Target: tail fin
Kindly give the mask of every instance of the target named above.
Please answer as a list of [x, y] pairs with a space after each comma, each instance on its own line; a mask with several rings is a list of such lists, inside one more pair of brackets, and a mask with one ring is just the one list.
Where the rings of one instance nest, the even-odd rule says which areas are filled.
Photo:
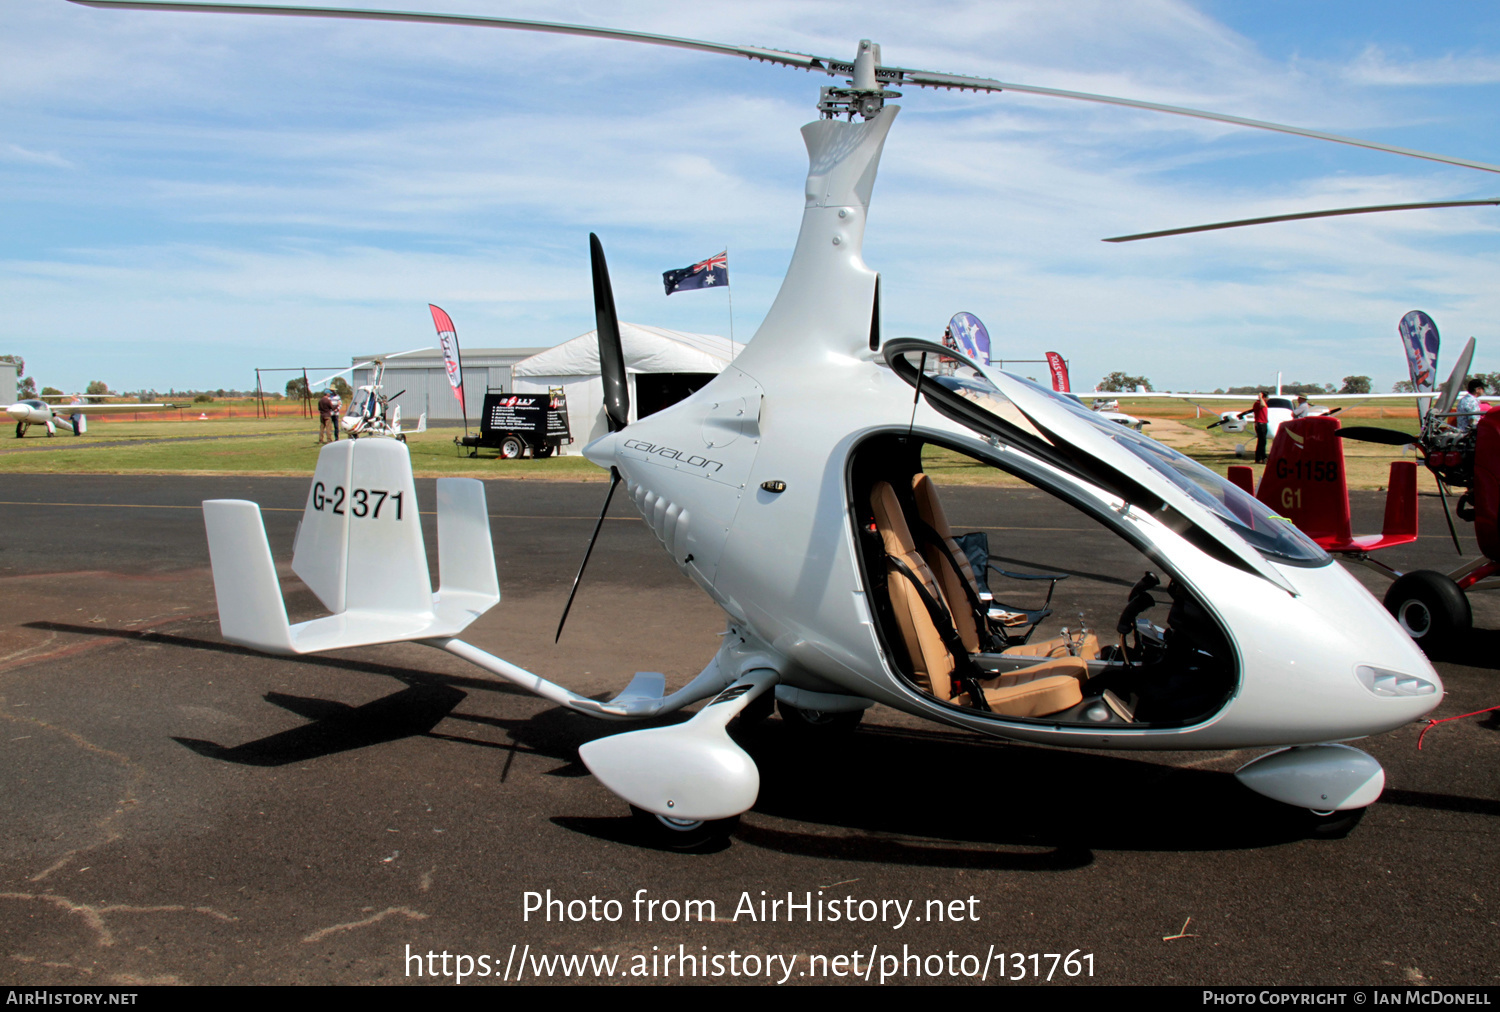
[[410, 461], [405, 446], [393, 439], [333, 442], [322, 449], [295, 546], [292, 568], [333, 615], [289, 627], [279, 584], [256, 504], [237, 500], [206, 501], [204, 509], [223, 634], [227, 640], [274, 653], [300, 653], [385, 642], [454, 636], [500, 600], [482, 483], [472, 479], [441, 479], [437, 488], [439, 552], [443, 585], [438, 594], [432, 593]]
[[1279, 426], [1256, 497], [1273, 510], [1289, 518], [1297, 527], [1324, 547], [1331, 550], [1351, 542], [1350, 513], [1342, 442], [1338, 435], [1339, 420], [1328, 416], [1314, 416], [1288, 421]]
[[427, 414], [424, 410], [419, 416], [417, 427], [413, 431], [416, 433], [423, 433], [427, 431]]
[[1392, 461], [1390, 467], [1381, 540], [1386, 544], [1405, 543], [1416, 539], [1418, 532], [1417, 485], [1417, 464], [1413, 461]]
[[294, 653], [287, 616], [258, 505], [244, 500], [211, 500], [203, 503], [216, 597], [220, 616], [221, 632], [226, 641], [280, 654]]
[[1412, 461], [1391, 462], [1382, 534], [1353, 536], [1339, 420], [1328, 416], [1315, 416], [1282, 423], [1271, 450], [1257, 498], [1286, 516], [1327, 551], [1361, 553], [1417, 540], [1417, 507], [1416, 464]]

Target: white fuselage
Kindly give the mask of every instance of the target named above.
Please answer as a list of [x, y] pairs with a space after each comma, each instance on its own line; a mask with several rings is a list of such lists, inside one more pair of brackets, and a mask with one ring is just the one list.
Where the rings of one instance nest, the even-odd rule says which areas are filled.
[[[882, 647], [858, 564], [848, 480], [849, 457], [860, 440], [874, 433], [907, 431], [1001, 465], [1007, 453], [922, 404], [913, 415], [913, 393], [869, 345], [877, 278], [859, 256], [875, 167], [894, 106], [864, 123], [821, 120], [803, 128], [812, 161], [803, 226], [785, 283], [758, 334], [732, 366], [688, 399], [593, 442], [584, 451], [592, 461], [619, 469], [638, 508], [678, 565], [726, 610], [732, 630], [771, 663], [787, 686], [866, 697], [916, 714], [992, 734], [1052, 744], [1117, 748], [1225, 748], [1337, 741], [1387, 731], [1422, 716], [1442, 698], [1441, 682], [1421, 652], [1372, 596], [1335, 562], [1309, 567], [1264, 563], [1283, 585], [1220, 560], [1083, 479], [1051, 469], [1048, 491], [1094, 514], [1157, 558], [1217, 616], [1232, 644], [1238, 662], [1238, 689], [1215, 714], [1193, 726], [1164, 728], [1058, 726], [954, 708], [918, 691], [899, 674]], [[1383, 695], [1356, 671], [1360, 666], [1422, 680], [1434, 688], [1424, 696]], [[767, 482], [784, 483], [784, 492], [762, 489]]]

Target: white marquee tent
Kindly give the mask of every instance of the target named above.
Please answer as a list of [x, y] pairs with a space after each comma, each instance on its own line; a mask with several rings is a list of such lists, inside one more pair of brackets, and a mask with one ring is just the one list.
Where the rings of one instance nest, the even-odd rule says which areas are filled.
[[[629, 419], [636, 420], [644, 403], [648, 413], [664, 398], [674, 401], [723, 370], [744, 347], [723, 337], [675, 331], [621, 321], [620, 328], [631, 402]], [[513, 390], [517, 393], [544, 393], [553, 387], [563, 387], [567, 397], [570, 430], [576, 442], [562, 451], [576, 453], [588, 442], [607, 432], [596, 331], [591, 331], [518, 362], [512, 368]]]

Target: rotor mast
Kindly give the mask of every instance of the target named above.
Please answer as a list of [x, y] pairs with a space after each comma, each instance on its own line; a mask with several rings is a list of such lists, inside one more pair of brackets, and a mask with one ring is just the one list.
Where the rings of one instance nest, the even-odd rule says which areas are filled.
[[[886, 98], [899, 98], [902, 94], [887, 89], [881, 79], [881, 49], [879, 44], [862, 38], [853, 64], [828, 63], [829, 73], [848, 73], [848, 88], [825, 86], [821, 88], [817, 109], [822, 119], [834, 119], [844, 115], [851, 120], [857, 115], [867, 120], [878, 114], [882, 109]], [[886, 77], [896, 78], [887, 72]]]

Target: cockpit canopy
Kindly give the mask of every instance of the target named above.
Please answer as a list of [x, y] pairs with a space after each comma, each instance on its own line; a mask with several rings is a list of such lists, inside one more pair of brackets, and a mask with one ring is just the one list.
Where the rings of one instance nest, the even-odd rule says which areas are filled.
[[1326, 565], [1331, 558], [1310, 539], [1250, 495], [1183, 454], [1132, 429], [1114, 423], [1073, 400], [1023, 378], [983, 367], [929, 341], [901, 339], [886, 343], [884, 356], [895, 372], [918, 389], [934, 409], [988, 439], [1014, 446], [1097, 484], [1147, 513], [1175, 513], [1183, 521], [1237, 557], [1241, 563], [1281, 585], [1284, 579], [1263, 564], [1267, 560], [1304, 566]]

